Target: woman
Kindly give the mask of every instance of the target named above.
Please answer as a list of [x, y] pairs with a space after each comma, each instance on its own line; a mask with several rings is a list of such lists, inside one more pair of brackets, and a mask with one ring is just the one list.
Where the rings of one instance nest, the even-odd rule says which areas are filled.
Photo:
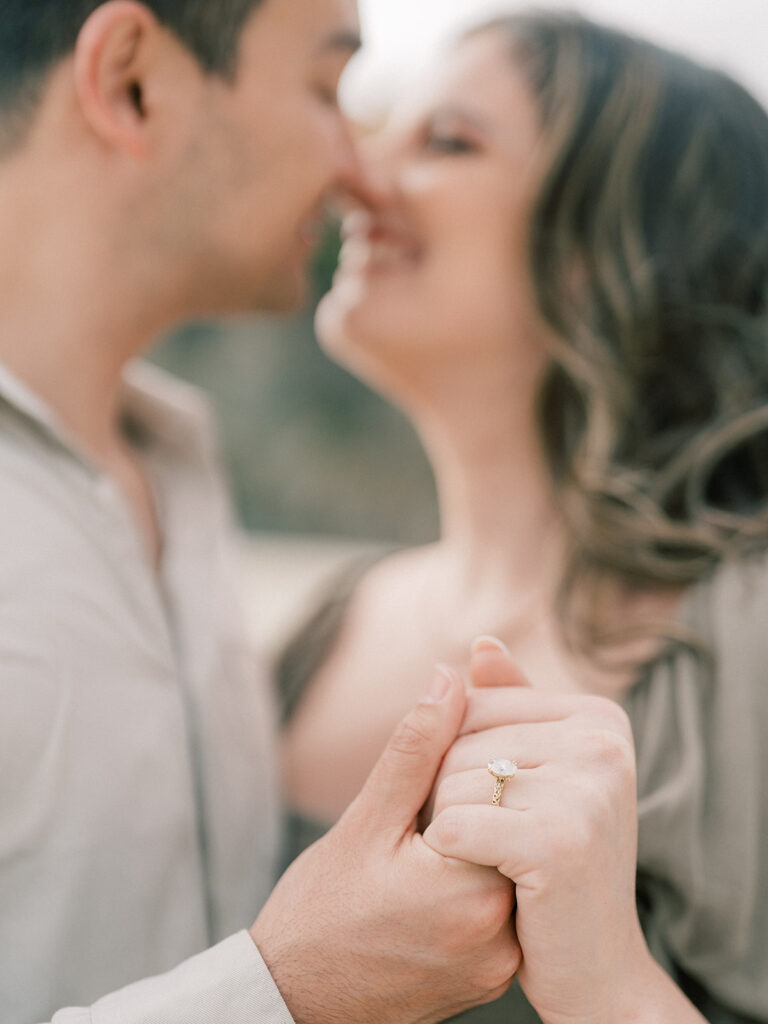
[[[637, 909], [648, 947], [711, 1021], [768, 1020], [768, 799], [759, 789], [768, 765], [759, 737], [768, 726], [768, 690], [762, 681], [768, 592], [768, 120], [759, 105], [726, 76], [572, 15], [505, 17], [463, 38], [433, 91], [415, 108], [401, 109], [370, 147], [376, 188], [347, 219], [340, 271], [318, 314], [319, 333], [331, 355], [402, 406], [418, 428], [435, 470], [441, 509], [442, 535], [434, 546], [392, 554], [344, 583], [284, 657], [279, 673], [286, 697], [286, 782], [289, 801], [304, 819], [330, 824], [352, 799], [393, 726], [435, 660], [464, 667], [473, 637], [490, 632], [501, 638], [531, 682], [539, 704], [601, 696], [624, 706], [630, 718], [637, 754], [640, 826]], [[470, 1013], [467, 1020], [518, 1023], [539, 1019], [516, 986], [502, 1001]], [[599, 836], [590, 863], [625, 857], [634, 876], [634, 848], [630, 834], [623, 847]], [[503, 790], [509, 808], [526, 793], [534, 772], [521, 762], [520, 775]], [[487, 783], [475, 774], [461, 804], [488, 803]], [[598, 879], [586, 897], [595, 905], [607, 899]], [[467, 770], [457, 753], [450, 770]]]

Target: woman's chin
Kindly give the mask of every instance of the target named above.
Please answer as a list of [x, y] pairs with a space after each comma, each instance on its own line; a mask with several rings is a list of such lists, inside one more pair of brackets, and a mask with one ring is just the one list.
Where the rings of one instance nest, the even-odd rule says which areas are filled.
[[333, 288], [320, 300], [315, 317], [315, 328], [318, 339], [323, 350], [334, 359], [344, 362], [344, 355], [366, 347], [365, 321], [369, 319], [364, 301], [362, 285], [353, 280], [346, 279], [334, 283]]
[[352, 290], [335, 284], [333, 289], [323, 297], [317, 309], [315, 321], [316, 334], [321, 348], [327, 356], [372, 388], [397, 402], [400, 388], [392, 384], [401, 376], [397, 370], [401, 360], [397, 357], [398, 340], [385, 330], [386, 310], [376, 310], [373, 303], [352, 301], [354, 297]]

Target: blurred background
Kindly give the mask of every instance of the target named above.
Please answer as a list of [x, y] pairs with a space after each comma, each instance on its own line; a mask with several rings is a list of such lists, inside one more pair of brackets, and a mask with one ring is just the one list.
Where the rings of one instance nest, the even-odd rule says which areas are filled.
[[[167, 339], [153, 356], [160, 365], [208, 391], [219, 415], [221, 448], [242, 523], [255, 539], [249, 547], [249, 579], [262, 588], [253, 599], [267, 633], [274, 633], [274, 617], [283, 614], [270, 595], [272, 579], [292, 577], [306, 590], [342, 552], [365, 542], [421, 543], [434, 537], [437, 530], [436, 504], [430, 471], [414, 434], [398, 413], [323, 356], [314, 341], [311, 310], [287, 320], [259, 319], [190, 327]], [[643, 34], [728, 70], [768, 104], [768, 0], [584, 0], [566, 6]], [[342, 102], [354, 118], [375, 119], [415, 67], [464, 23], [495, 12], [531, 6], [512, 0], [359, 0], [366, 48], [351, 64], [343, 83]], [[330, 238], [319, 254], [314, 270], [315, 296], [329, 286], [338, 248]], [[295, 603], [295, 595], [289, 586], [284, 602]], [[564, 5], [538, 0], [538, 8]]]

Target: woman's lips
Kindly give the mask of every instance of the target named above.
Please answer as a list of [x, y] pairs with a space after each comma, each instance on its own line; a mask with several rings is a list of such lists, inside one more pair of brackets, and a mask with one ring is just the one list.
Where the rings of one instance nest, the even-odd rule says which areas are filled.
[[370, 211], [356, 210], [348, 213], [344, 218], [341, 229], [342, 245], [339, 262], [341, 272], [373, 272], [412, 268], [420, 256], [420, 248], [412, 234], [393, 219], [387, 219]]
[[344, 272], [371, 272], [413, 268], [419, 257], [419, 250], [412, 239], [378, 229], [369, 231], [363, 234], [349, 234], [342, 247], [339, 260], [339, 267]]

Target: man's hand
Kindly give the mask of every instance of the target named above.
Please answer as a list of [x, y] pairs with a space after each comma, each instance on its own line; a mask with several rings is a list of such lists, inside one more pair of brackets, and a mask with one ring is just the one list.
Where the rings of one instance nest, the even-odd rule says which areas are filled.
[[428, 846], [416, 829], [417, 816], [432, 787], [442, 759], [458, 732], [466, 704], [462, 682], [447, 670], [439, 670], [434, 691], [402, 721], [363, 790], [336, 826], [293, 864], [285, 874], [250, 932], [298, 1024], [429, 1024], [502, 995], [519, 966], [519, 951], [510, 920], [513, 888], [499, 872], [443, 857]]

